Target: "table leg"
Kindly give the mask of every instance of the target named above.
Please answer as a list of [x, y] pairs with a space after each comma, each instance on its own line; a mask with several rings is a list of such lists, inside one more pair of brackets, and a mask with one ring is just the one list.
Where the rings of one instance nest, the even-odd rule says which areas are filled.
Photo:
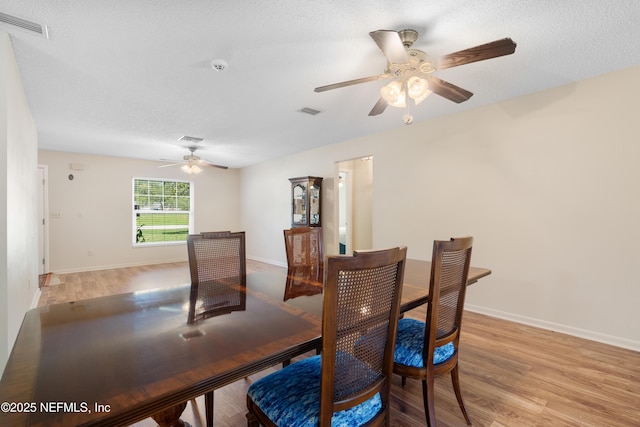
[[205, 394], [205, 403], [206, 423], [206, 427], [213, 427], [213, 423], [214, 399], [214, 391], [210, 391]]
[[155, 414], [151, 417], [154, 421], [158, 423], [159, 427], [192, 427], [189, 423], [185, 422], [180, 419], [180, 416], [184, 410], [188, 402], [183, 403]]

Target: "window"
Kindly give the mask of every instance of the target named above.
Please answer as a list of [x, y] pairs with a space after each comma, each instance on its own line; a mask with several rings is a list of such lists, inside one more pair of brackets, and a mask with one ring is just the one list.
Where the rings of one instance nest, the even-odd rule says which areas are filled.
[[132, 240], [134, 245], [154, 245], [166, 243], [186, 241], [188, 234], [193, 232], [193, 183], [183, 181], [134, 178], [133, 183], [133, 236]]

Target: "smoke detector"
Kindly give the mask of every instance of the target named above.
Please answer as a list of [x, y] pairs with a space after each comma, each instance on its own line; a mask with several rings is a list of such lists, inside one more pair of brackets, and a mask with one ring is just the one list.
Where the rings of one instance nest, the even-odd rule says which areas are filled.
[[228, 67], [228, 63], [224, 60], [220, 59], [215, 59], [211, 61], [211, 66], [214, 70], [219, 71], [223, 71]]

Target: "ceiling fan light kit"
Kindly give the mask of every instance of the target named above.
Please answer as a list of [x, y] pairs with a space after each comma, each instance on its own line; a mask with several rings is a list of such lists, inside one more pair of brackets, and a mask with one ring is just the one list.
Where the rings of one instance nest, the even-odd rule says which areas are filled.
[[446, 55], [440, 59], [437, 68], [423, 51], [411, 47], [418, 37], [418, 32], [411, 29], [406, 29], [401, 31], [385, 30], [378, 30], [369, 33], [387, 59], [387, 67], [382, 74], [314, 88], [315, 93], [372, 81], [386, 79], [393, 79], [380, 89], [380, 98], [368, 115], [371, 116], [379, 115], [386, 109], [387, 105], [400, 108], [406, 108], [406, 114], [402, 117], [404, 124], [411, 124], [414, 118], [409, 113], [410, 100], [413, 100], [414, 105], [418, 105], [434, 92], [439, 95], [456, 103], [460, 103], [469, 99], [473, 93], [431, 75], [439, 69], [450, 68], [474, 62], [511, 54], [515, 52], [516, 44], [509, 38], [499, 40]]
[[393, 80], [393, 81], [386, 85], [381, 88], [380, 91], [381, 95], [387, 103], [389, 105], [396, 107], [406, 107], [406, 93], [403, 87], [401, 82], [397, 80]]
[[[176, 161], [172, 161], [168, 164], [159, 166], [161, 168], [175, 166], [179, 166], [182, 171], [190, 176], [198, 174], [202, 172], [201, 166], [208, 166], [223, 169], [227, 169], [229, 167], [215, 164], [203, 159], [193, 153], [199, 148], [195, 146], [190, 146], [186, 148], [190, 151], [190, 154], [183, 156], [183, 161], [180, 162]], [[198, 139], [202, 142], [201, 138], [183, 137], [179, 140], [189, 140], [186, 138]]]
[[181, 166], [181, 170], [186, 173], [189, 174], [198, 174], [203, 170], [194, 164], [186, 164]]

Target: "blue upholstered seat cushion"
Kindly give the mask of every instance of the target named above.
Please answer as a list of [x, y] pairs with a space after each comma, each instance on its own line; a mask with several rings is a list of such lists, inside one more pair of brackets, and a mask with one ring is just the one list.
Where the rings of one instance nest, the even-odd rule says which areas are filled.
[[[414, 319], [407, 318], [399, 319], [395, 350], [394, 355], [394, 362], [406, 366], [424, 368], [423, 354], [425, 327], [425, 323]], [[455, 349], [453, 343], [450, 342], [445, 345], [436, 348], [434, 352], [434, 364], [438, 364], [444, 362], [453, 356]]]
[[[248, 390], [248, 394], [256, 405], [278, 426], [287, 427], [317, 426], [319, 419], [319, 404], [321, 372], [321, 356], [317, 355], [294, 363], [253, 383]], [[362, 425], [378, 414], [382, 408], [382, 404], [379, 394], [377, 394], [367, 401], [350, 409], [334, 413], [331, 426], [349, 427]]]

